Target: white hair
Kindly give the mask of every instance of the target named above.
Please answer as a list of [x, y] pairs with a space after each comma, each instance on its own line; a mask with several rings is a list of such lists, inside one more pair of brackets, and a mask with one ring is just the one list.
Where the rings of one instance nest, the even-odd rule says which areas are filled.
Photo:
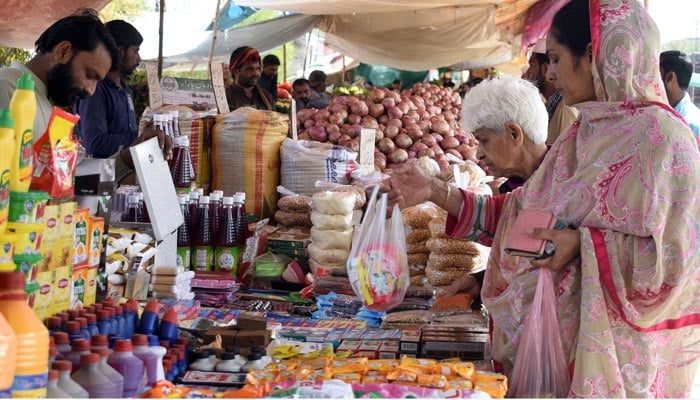
[[462, 106], [462, 116], [461, 123], [464, 130], [472, 133], [480, 129], [490, 129], [500, 134], [504, 132], [506, 124], [511, 121], [518, 123], [521, 127], [526, 137], [536, 144], [545, 144], [548, 133], [548, 113], [538, 90], [531, 82], [518, 78], [507, 76], [484, 81], [475, 86], [466, 94]]

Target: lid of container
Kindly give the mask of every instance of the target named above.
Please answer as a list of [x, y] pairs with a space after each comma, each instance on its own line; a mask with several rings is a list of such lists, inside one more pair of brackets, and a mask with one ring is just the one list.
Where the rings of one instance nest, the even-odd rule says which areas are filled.
[[72, 344], [72, 351], [75, 352], [79, 352], [90, 351], [91, 347], [90, 345], [90, 341], [87, 339], [75, 339]]
[[210, 197], [208, 196], [201, 196], [199, 199], [199, 203], [202, 204], [209, 204], [210, 202]]
[[51, 369], [49, 372], [48, 376], [48, 380], [51, 381], [55, 381], [59, 379], [59, 371], [55, 369]]
[[98, 303], [93, 305], [95, 309], [95, 311], [97, 311], [102, 310], [104, 306], [102, 305], [104, 304], [100, 304]]
[[62, 319], [60, 317], [54, 316], [53, 317], [49, 317], [47, 321], [47, 325], [49, 328], [52, 327], [60, 327], [62, 323]]
[[89, 313], [85, 314], [85, 316], [86, 320], [87, 318], [88, 324], [96, 324], [97, 320], [97, 315], [93, 313]]
[[200, 350], [202, 351], [197, 351], [195, 354], [196, 359], [205, 359], [209, 358], [210, 354], [210, 351], [208, 350]]
[[163, 116], [159, 113], [154, 113], [153, 116], [153, 121], [155, 122], [159, 122], [163, 121]]
[[148, 338], [146, 335], [142, 334], [134, 334], [131, 339], [132, 341], [133, 346], [148, 346]]
[[125, 308], [121, 305], [118, 305], [115, 307], [117, 315], [123, 315], [124, 309]]
[[92, 347], [108, 347], [109, 345], [108, 336], [103, 334], [95, 334], [91, 336], [90, 343]]
[[242, 196], [241, 197], [243, 201], [246, 199], [246, 193], [244, 192], [236, 192], [236, 195]]
[[204, 190], [203, 188], [196, 188], [195, 190], [198, 192], [200, 197], [203, 196]]
[[54, 332], [53, 336], [55, 344], [58, 345], [63, 345], [70, 344], [69, 336], [68, 333], [64, 332]]
[[166, 322], [168, 322], [177, 325], [179, 324], [177, 312], [174, 308], [171, 308], [166, 311], [161, 320], [161, 323]]
[[70, 332], [72, 331], [76, 331], [80, 330], [80, 322], [78, 321], [72, 320], [74, 321], [68, 321], [66, 324], [66, 330]]
[[26, 277], [24, 273], [20, 272], [0, 272], [0, 290], [20, 290], [24, 291], [25, 285], [25, 281]]
[[68, 311], [69, 316], [70, 320], [74, 320], [76, 318], [80, 316], [79, 311], [78, 309], [72, 309]]
[[248, 361], [254, 361], [259, 360], [262, 358], [262, 354], [261, 354], [258, 352], [254, 352], [250, 354], [248, 358]]
[[233, 202], [236, 203], [242, 203], [243, 201], [243, 197], [238, 193], [233, 196]]
[[132, 342], [131, 341], [127, 339], [128, 340], [117, 340], [113, 348], [115, 352], [132, 352], [133, 350]]
[[81, 317], [83, 317], [89, 312], [84, 308], [78, 310], [78, 315]]
[[93, 353], [89, 353], [87, 354], [82, 354], [80, 357], [80, 363], [84, 365], [87, 364], [98, 364], [100, 361], [100, 355], [98, 354]]
[[177, 110], [174, 110], [170, 111], [170, 113], [174, 118], [178, 118], [179, 116], [179, 111]]
[[220, 199], [219, 194], [216, 192], [211, 192], [209, 198], [210, 196], [210, 202], [217, 201], [221, 200]]
[[110, 315], [109, 311], [104, 309], [97, 311], [97, 318], [101, 320], [104, 319], [108, 319]]
[[138, 203], [140, 200], [140, 196], [138, 195], [129, 195], [128, 198], [128, 202], [131, 203]]
[[51, 368], [60, 371], [72, 371], [72, 362], [71, 362], [67, 360], [57, 360], [59, 361], [54, 361], [51, 366]]
[[231, 360], [235, 359], [237, 354], [233, 352], [225, 352], [221, 357], [222, 360]]
[[86, 308], [88, 314], [95, 314], [96, 312], [96, 310], [95, 305], [91, 305]]
[[185, 194], [179, 194], [178, 197], [178, 201], [180, 205], [182, 205], [187, 204], [188, 200], [188, 196]]
[[51, 356], [55, 357], [57, 354], [57, 347], [56, 349], [55, 345], [50, 345], [49, 348], [49, 356]]
[[50, 334], [49, 339], [49, 346], [51, 347], [55, 347], [55, 339]]
[[234, 203], [234, 197], [232, 196], [226, 196], [224, 197], [223, 198], [223, 205], [233, 205]]
[[198, 191], [194, 190], [192, 191], [191, 191], [189, 196], [191, 200], [196, 200], [198, 199], [200, 195]]
[[83, 317], [77, 317], [79, 318], [75, 318], [75, 321], [79, 322], [80, 326], [80, 328], [86, 328], [88, 324], [88, 322], [87, 318]]
[[132, 311], [137, 312], [138, 310], [138, 304], [134, 298], [129, 298], [125, 304], [124, 304], [126, 312], [127, 311]]
[[34, 82], [30, 73], [23, 73], [21, 77], [17, 80], [17, 89], [30, 90], [34, 90], [35, 86], [35, 82]]
[[267, 353], [267, 351], [265, 347], [263, 346], [254, 346], [251, 348], [251, 352], [258, 352], [262, 354], [262, 355], [266, 355]]
[[62, 312], [54, 314], [62, 319], [62, 320], [67, 322], [69, 318], [69, 317], [68, 313], [64, 312]]
[[11, 115], [11, 113], [9, 109], [0, 109], [0, 127], [4, 128], [13, 129], [14, 127], [14, 121]]
[[105, 348], [99, 348], [95, 349], [91, 349], [91, 353], [97, 354], [102, 358], [104, 358], [109, 357], [110, 353], [109, 349]]

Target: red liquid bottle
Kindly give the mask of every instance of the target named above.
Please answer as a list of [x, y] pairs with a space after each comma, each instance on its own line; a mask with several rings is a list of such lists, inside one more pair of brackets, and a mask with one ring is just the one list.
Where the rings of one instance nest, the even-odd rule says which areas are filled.
[[128, 197], [128, 202], [127, 211], [125, 217], [123, 218], [123, 222], [140, 222], [143, 218], [141, 214], [140, 199], [139, 194], [133, 194]]
[[244, 246], [249, 235], [248, 225], [247, 214], [245, 206], [245, 200], [246, 196], [245, 192], [236, 192], [236, 194], [234, 197], [234, 209], [236, 210], [237, 222], [237, 229], [241, 246]]
[[177, 229], [177, 265], [182, 266], [185, 270], [189, 270], [191, 267], [191, 244], [190, 225], [191, 225], [189, 209], [187, 202], [189, 196], [182, 194], [184, 195], [179, 195], [179, 199], [180, 209], [183, 215], [184, 223]]
[[176, 190], [178, 194], [183, 193], [190, 193], [192, 184], [194, 177], [193, 168], [190, 154], [189, 139], [187, 136], [180, 136], [174, 139], [174, 141], [177, 145], [174, 155], [174, 159], [171, 168], [171, 173]]
[[222, 204], [221, 199], [217, 191], [212, 191], [209, 196], [210, 200], [210, 207], [212, 218], [212, 231], [215, 236], [218, 232], [220, 220]]
[[197, 188], [190, 192], [189, 197], [188, 207], [189, 211], [189, 221], [190, 233], [194, 232], [195, 229], [198, 222], [198, 213], [200, 193]]
[[240, 248], [240, 240], [237, 228], [237, 216], [234, 210], [234, 197], [224, 197], [222, 210], [218, 233], [216, 237], [215, 265], [217, 271], [226, 271], [237, 276]]
[[142, 192], [138, 192], [139, 198], [139, 205], [141, 212], [141, 219], [139, 222], [149, 223], [150, 221], [150, 216], [145, 202], [144, 195]]
[[197, 271], [209, 271], [213, 270], [214, 247], [212, 225], [212, 216], [208, 196], [201, 196], [198, 211], [198, 222], [196, 227], [192, 233], [192, 253], [194, 269]]

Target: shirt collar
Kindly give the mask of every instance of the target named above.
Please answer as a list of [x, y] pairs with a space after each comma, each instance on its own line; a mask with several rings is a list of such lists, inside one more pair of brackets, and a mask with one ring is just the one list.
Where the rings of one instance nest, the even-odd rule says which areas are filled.
[[24, 73], [30, 73], [35, 84], [35, 92], [48, 99], [48, 95], [46, 83], [44, 82], [25, 65], [21, 63], [17, 62], [12, 62], [11, 67], [19, 70]]
[[687, 91], [683, 97], [674, 108], [674, 110], [680, 113], [681, 113], [681, 110], [685, 109], [687, 105], [690, 101], [690, 97]]

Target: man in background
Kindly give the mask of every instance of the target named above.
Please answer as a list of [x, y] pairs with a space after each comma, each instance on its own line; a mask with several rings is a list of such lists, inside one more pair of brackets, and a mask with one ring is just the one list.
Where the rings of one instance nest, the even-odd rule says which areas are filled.
[[660, 58], [660, 70], [665, 89], [670, 105], [686, 120], [696, 137], [700, 137], [700, 110], [693, 104], [687, 91], [693, 72], [693, 65], [689, 57], [685, 54], [676, 50], [672, 50], [661, 53]]
[[231, 55], [229, 64], [229, 68], [233, 77], [233, 82], [226, 90], [226, 95], [230, 110], [232, 111], [242, 107], [251, 107], [262, 110], [275, 110], [275, 102], [270, 93], [259, 85], [258, 81], [261, 75], [261, 59], [257, 50], [248, 46], [243, 46], [234, 50]]
[[292, 87], [292, 95], [296, 102], [296, 106], [297, 110], [308, 108], [313, 108], [309, 106], [312, 90], [308, 80], [303, 78], [294, 80]]
[[326, 93], [327, 81], [327, 75], [323, 71], [315, 70], [310, 73], [308, 80], [313, 91], [311, 98], [311, 104], [309, 108], [325, 108], [329, 105], [330, 101], [330, 96]]
[[278, 71], [280, 64], [279, 58], [275, 55], [269, 54], [262, 59], [262, 74], [259, 80], [259, 85], [270, 93], [276, 102], [278, 98], [277, 92], [278, 78]]
[[76, 103], [75, 112], [81, 116], [78, 126], [79, 132], [87, 153], [96, 158], [107, 158], [122, 148], [130, 147], [138, 135], [138, 124], [135, 113], [132, 91], [127, 82], [127, 77], [132, 74], [141, 61], [139, 51], [143, 38], [134, 26], [122, 20], [114, 20], [105, 24], [119, 49], [120, 59], [119, 66], [110, 70], [105, 78], [99, 82], [93, 95], [80, 100]]
[[575, 109], [565, 105], [561, 94], [554, 85], [554, 83], [547, 80], [546, 76], [550, 60], [546, 53], [546, 40], [540, 37], [534, 47], [529, 62], [529, 66], [525, 74], [525, 79], [529, 80], [537, 86], [545, 100], [545, 103], [549, 118], [548, 136], [545, 144], [553, 144], [562, 132], [569, 128], [577, 118], [577, 113]]
[[392, 83], [393, 90], [398, 91], [400, 92], [402, 87], [402, 83], [401, 79], [396, 78]]

